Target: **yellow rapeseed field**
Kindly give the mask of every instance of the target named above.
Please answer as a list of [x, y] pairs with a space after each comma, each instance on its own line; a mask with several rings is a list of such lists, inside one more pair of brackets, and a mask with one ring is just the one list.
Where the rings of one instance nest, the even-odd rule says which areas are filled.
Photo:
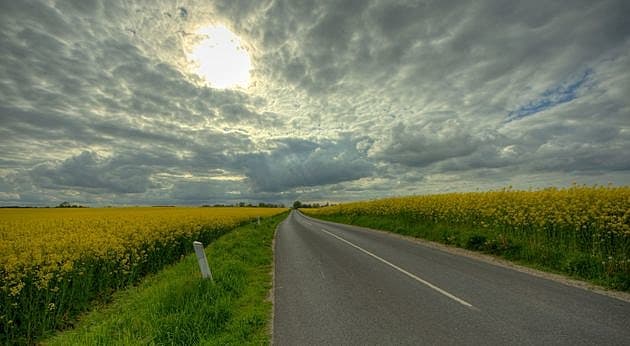
[[454, 193], [393, 198], [344, 204], [308, 211], [314, 215], [337, 214], [404, 215], [417, 220], [434, 222], [463, 223], [488, 227], [497, 227], [517, 232], [528, 232], [534, 230], [544, 230], [551, 235], [569, 230], [573, 237], [586, 233], [593, 236], [596, 242], [600, 242], [606, 238], [625, 238], [630, 236], [630, 187], [593, 187], [575, 186], [567, 189], [552, 188], [535, 191], [515, 191], [508, 189], [498, 191], [471, 193]]
[[37, 334], [66, 322], [89, 305], [94, 298], [131, 283], [148, 273], [157, 271], [166, 264], [171, 263], [192, 249], [192, 241], [199, 240], [206, 244], [226, 231], [255, 218], [269, 216], [280, 213], [285, 209], [261, 208], [142, 208], [0, 209], [0, 336], [8, 339], [33, 333]]
[[[427, 225], [419, 235], [453, 244], [491, 252], [510, 252], [511, 256], [588, 278], [605, 277], [615, 281], [611, 286], [626, 289], [630, 288], [630, 187], [597, 186], [593, 187], [575, 185], [564, 189], [551, 188], [532, 191], [516, 191], [509, 188], [498, 191], [465, 193], [453, 193], [393, 198], [344, 204], [318, 209], [305, 209], [304, 211], [315, 216], [336, 216], [352, 222], [362, 217], [369, 223], [378, 224], [379, 220], [395, 220], [399, 225], [394, 227], [407, 227], [402, 225]], [[432, 225], [442, 225], [441, 234], [431, 233]]]

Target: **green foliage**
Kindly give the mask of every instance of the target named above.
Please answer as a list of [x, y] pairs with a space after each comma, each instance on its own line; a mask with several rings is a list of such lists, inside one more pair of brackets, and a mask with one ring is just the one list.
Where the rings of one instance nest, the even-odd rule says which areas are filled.
[[111, 304], [103, 306], [86, 315], [75, 329], [63, 332], [44, 342], [51, 345], [187, 345], [217, 345], [268, 344], [271, 303], [267, 299], [271, 284], [272, 245], [273, 235], [278, 223], [287, 216], [283, 214], [262, 220], [261, 225], [251, 224], [236, 229], [218, 239], [205, 249], [215, 282], [201, 279], [195, 255], [185, 256], [182, 261], [146, 279], [138, 286], [116, 293]]
[[[167, 245], [159, 242], [144, 245], [142, 250], [146, 255], [146, 259], [127, 272], [120, 270], [117, 261], [108, 259], [88, 257], [76, 263], [73, 271], [57, 282], [55, 290], [41, 290], [36, 280], [30, 275], [25, 276], [21, 294], [16, 296], [2, 296], [3, 305], [0, 309], [0, 313], [13, 321], [10, 325], [0, 321], [0, 342], [8, 344], [28, 344], [51, 330], [71, 327], [80, 313], [89, 310], [92, 305], [109, 301], [116, 290], [138, 282], [148, 274], [157, 272], [169, 264], [176, 262], [185, 254], [191, 252], [193, 240], [185, 236], [176, 236]], [[195, 238], [207, 244], [230, 230], [225, 228], [203, 228]], [[0, 275], [4, 274], [0, 268]]]
[[487, 236], [476, 234], [474, 234], [469, 237], [467, 242], [466, 244], [466, 248], [468, 249], [480, 251], [484, 249], [487, 240]]
[[268, 216], [282, 212], [282, 209], [258, 208], [220, 208], [212, 209], [179, 207], [175, 208], [34, 209], [1, 210], [0, 219], [0, 344], [33, 344], [43, 335], [55, 330], [71, 327], [78, 315], [88, 310], [95, 304], [107, 302], [116, 290], [135, 284], [148, 274], [155, 273], [167, 265], [177, 262], [186, 254], [192, 251], [192, 244], [195, 239], [207, 244], [229, 231], [260, 216]]
[[469, 224], [419, 221], [412, 217], [401, 215], [353, 215], [339, 214], [313, 215], [319, 218], [331, 221], [384, 230], [404, 235], [412, 236], [485, 253], [491, 254], [544, 270], [567, 274], [574, 277], [592, 282], [613, 289], [630, 291], [630, 275], [627, 269], [611, 258], [602, 258], [587, 251], [581, 251], [576, 248], [570, 248], [568, 243], [562, 243], [562, 239], [570, 243], [570, 237], [564, 237], [558, 233], [549, 233], [553, 239], [546, 240], [539, 236], [535, 237], [521, 232], [512, 232], [508, 229], [500, 227], [482, 227]]

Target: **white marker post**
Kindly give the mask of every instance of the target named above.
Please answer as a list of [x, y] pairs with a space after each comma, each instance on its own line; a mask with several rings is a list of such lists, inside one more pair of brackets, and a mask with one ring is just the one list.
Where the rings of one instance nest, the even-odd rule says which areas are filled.
[[260, 225], [260, 216], [258, 216], [257, 219], [257, 225]]
[[207, 259], [205, 253], [204, 248], [202, 243], [194, 240], [193, 245], [202, 275], [203, 279], [210, 278], [211, 281], [213, 281], [212, 275], [209, 267]]

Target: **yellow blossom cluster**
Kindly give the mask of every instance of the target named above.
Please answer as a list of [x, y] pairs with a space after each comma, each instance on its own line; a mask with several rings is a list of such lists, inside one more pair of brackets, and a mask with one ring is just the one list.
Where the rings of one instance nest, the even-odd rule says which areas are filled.
[[25, 330], [26, 326], [38, 325], [36, 319], [40, 318], [51, 325], [40, 328], [54, 328], [59, 318], [67, 318], [69, 312], [73, 313], [101, 294], [133, 282], [147, 273], [157, 271], [166, 264], [171, 263], [192, 250], [191, 241], [198, 240], [206, 244], [224, 232], [248, 221], [280, 213], [285, 209], [265, 208], [253, 208], [146, 207], [142, 208], [97, 208], [0, 209], [0, 306], [0, 328], [5, 336], [38, 332], [34, 330]]
[[392, 198], [363, 202], [348, 203], [319, 209], [309, 209], [308, 213], [314, 215], [338, 215], [357, 216], [361, 215], [397, 217], [424, 223], [463, 224], [492, 229], [503, 234], [508, 234], [537, 243], [553, 243], [557, 246], [571, 250], [577, 250], [604, 258], [613, 257], [626, 261], [630, 260], [630, 187], [597, 186], [593, 187], [574, 185], [564, 189], [550, 188], [532, 191], [517, 191], [510, 188], [487, 192], [453, 193]]

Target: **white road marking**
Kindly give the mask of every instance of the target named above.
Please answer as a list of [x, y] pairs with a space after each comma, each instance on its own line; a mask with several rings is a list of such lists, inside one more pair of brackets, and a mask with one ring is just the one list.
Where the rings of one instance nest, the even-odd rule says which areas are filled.
[[351, 246], [361, 251], [386, 264], [408, 276], [417, 281], [442, 294], [446, 296], [467, 307], [475, 309], [473, 305], [436, 286], [425, 280], [388, 261], [369, 251], [364, 249], [357, 245], [322, 228], [321, 230], [326, 233]]

